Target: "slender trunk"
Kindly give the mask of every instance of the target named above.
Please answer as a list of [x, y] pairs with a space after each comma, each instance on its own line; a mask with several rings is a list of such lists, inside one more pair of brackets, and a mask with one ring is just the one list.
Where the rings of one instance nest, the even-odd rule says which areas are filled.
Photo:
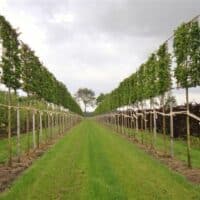
[[151, 147], [153, 147], [153, 137], [152, 136], [153, 130], [152, 126], [153, 128], [152, 124], [152, 120], [153, 122], [152, 117], [152, 112], [151, 114], [152, 110], [152, 103], [150, 100], [150, 109], [149, 116], [150, 122], [149, 123], [149, 127], [151, 138]]
[[164, 96], [163, 99], [162, 105], [163, 104], [162, 110], [163, 114], [162, 121], [163, 131], [163, 135], [164, 149], [164, 154], [168, 153], [167, 152], [166, 148], [167, 150], [166, 141], [166, 122], [165, 111], [164, 100]]
[[190, 121], [188, 113], [189, 113], [189, 95], [188, 88], [186, 88], [186, 99], [187, 115], [186, 119], [187, 131], [187, 153], [188, 167], [190, 168], [192, 167], [191, 160], [191, 154], [190, 139]]
[[141, 115], [142, 113], [141, 118], [141, 142], [143, 145], [144, 141], [144, 132], [142, 131], [144, 131], [143, 127], [144, 125], [143, 124], [144, 120], [143, 107], [143, 101], [142, 104], [142, 108]]
[[155, 106], [153, 109], [153, 114], [154, 128], [154, 139], [153, 144], [154, 148], [156, 148], [156, 144], [157, 132], [157, 127], [156, 120], [157, 116]]
[[29, 110], [27, 110], [26, 123], [26, 127], [27, 141], [27, 151], [29, 155], [30, 147], [30, 143], [29, 130]]
[[[136, 112], [136, 133], [138, 136], [138, 112]], [[135, 133], [134, 135], [134, 139], [136, 137]]]
[[123, 113], [121, 113], [121, 134], [123, 134]]
[[62, 118], [63, 130], [63, 135], [65, 131], [64, 124], [65, 126], [64, 121], [64, 114], [62, 114]]
[[12, 166], [12, 138], [10, 137], [12, 137], [11, 133], [12, 135], [11, 130], [11, 90], [9, 87], [8, 94], [8, 154], [9, 152], [8, 166]]
[[36, 149], [36, 139], [35, 126], [35, 111], [33, 111], [32, 116], [32, 127], [33, 141], [33, 149]]
[[174, 157], [174, 149], [173, 144], [174, 134], [173, 119], [173, 113], [172, 115], [173, 109], [172, 102], [170, 102], [170, 147], [171, 157]]
[[42, 114], [40, 111], [39, 116], [39, 122], [40, 126], [39, 131], [40, 132], [39, 137], [41, 139], [39, 139], [39, 143], [42, 143], [40, 141], [42, 141], [43, 136], [42, 138], [43, 135], [43, 131], [42, 118]]
[[48, 130], [47, 133], [48, 131], [47, 137], [47, 141], [46, 139], [47, 143], [50, 139], [51, 132], [50, 121], [50, 115], [51, 114], [47, 113], [47, 122]]
[[20, 114], [19, 105], [18, 103], [17, 112], [17, 150], [18, 162], [20, 162], [20, 152], [21, 154], [20, 145]]
[[51, 112], [50, 121], [50, 129], [51, 141], [53, 140], [53, 114]]
[[[147, 131], [147, 121], [146, 112], [146, 108], [144, 111], [144, 135], [145, 133], [144, 137], [145, 135], [144, 139], [145, 143], [147, 143], [147, 134], [148, 134]], [[146, 141], [145, 141], [145, 140], [146, 140]]]

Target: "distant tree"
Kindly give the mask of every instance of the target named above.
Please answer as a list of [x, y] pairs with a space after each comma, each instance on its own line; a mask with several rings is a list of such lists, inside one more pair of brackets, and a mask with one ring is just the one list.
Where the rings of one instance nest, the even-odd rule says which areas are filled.
[[75, 95], [76, 99], [80, 102], [83, 102], [84, 106], [84, 110], [85, 114], [88, 106], [93, 106], [95, 101], [95, 95], [94, 91], [90, 90], [92, 89], [84, 88], [80, 88]]

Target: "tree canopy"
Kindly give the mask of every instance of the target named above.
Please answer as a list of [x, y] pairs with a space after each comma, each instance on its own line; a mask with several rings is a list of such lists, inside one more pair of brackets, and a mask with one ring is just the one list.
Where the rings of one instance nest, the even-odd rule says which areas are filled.
[[35, 53], [29, 46], [18, 39], [18, 34], [16, 30], [12, 28], [11, 24], [2, 16], [0, 16], [0, 37], [2, 44], [3, 50], [2, 61], [0, 67], [3, 73], [1, 78], [3, 83], [10, 89], [12, 89], [16, 92], [19, 88], [26, 92], [29, 96], [33, 96], [39, 99], [42, 99], [48, 102], [57, 104], [66, 108], [73, 112], [81, 114], [81, 110], [79, 106], [73, 98], [64, 84], [57, 80], [53, 74], [43, 65], [38, 56], [35, 55]]

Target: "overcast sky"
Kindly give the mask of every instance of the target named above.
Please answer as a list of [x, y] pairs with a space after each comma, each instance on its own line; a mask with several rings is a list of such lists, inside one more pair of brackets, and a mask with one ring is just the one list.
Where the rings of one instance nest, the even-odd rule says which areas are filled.
[[200, 13], [200, 0], [0, 0], [0, 13], [6, 17], [14, 27], [18, 27], [21, 33], [21, 39], [33, 49], [47, 68], [60, 80], [65, 83], [72, 94], [80, 87], [87, 87], [93, 89], [98, 94], [101, 92], [108, 92], [118, 86], [119, 82], [134, 72], [141, 63], [145, 61], [150, 53], [158, 48], [159, 45], [172, 34], [174, 29], [181, 23], [189, 20]]

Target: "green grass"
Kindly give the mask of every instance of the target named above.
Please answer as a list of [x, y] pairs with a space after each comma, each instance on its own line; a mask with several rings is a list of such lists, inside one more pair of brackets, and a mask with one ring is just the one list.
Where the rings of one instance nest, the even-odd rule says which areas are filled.
[[[32, 132], [27, 133], [29, 134], [21, 134], [20, 137], [20, 146], [21, 154], [27, 152], [28, 148], [28, 139], [30, 143], [30, 148], [33, 148], [33, 137]], [[8, 139], [6, 138], [0, 140], [0, 163], [4, 163], [7, 161], [8, 157]], [[51, 134], [50, 129], [43, 129], [42, 136], [41, 138], [40, 136], [40, 143], [44, 143], [49, 140], [50, 140]], [[12, 142], [12, 152], [13, 156], [16, 156], [17, 154], [17, 137], [15, 136], [13, 136], [11, 140]], [[54, 127], [52, 130], [53, 137], [55, 137], [56, 134], [58, 134], [59, 129], [58, 127]], [[36, 134], [36, 142], [37, 140], [37, 132]]]
[[[174, 139], [174, 156], [178, 159], [184, 161], [186, 164], [187, 162], [187, 146], [186, 141], [184, 141], [180, 139]], [[130, 129], [125, 129], [127, 134], [130, 136], [135, 136], [137, 140], [141, 142], [143, 140], [141, 139], [143, 135], [143, 138], [144, 144], [150, 145], [152, 143], [153, 137], [153, 133], [148, 132], [140, 131], [138, 133], [134, 130]], [[198, 168], [200, 168], [200, 149], [197, 145], [195, 146], [191, 146], [191, 152], [192, 166]], [[160, 151], [165, 151], [163, 136], [162, 134], [157, 134], [156, 143], [156, 149]], [[168, 135], [166, 137], [166, 151], [170, 156], [170, 139]]]
[[72, 200], [124, 200], [128, 199], [135, 200], [188, 200], [192, 199], [196, 200], [200, 199], [200, 190], [199, 186], [195, 186], [187, 182], [185, 178], [173, 172], [163, 165], [158, 161], [151, 157], [128, 141], [117, 134], [91, 120], [84, 120], [81, 124], [70, 130], [70, 132], [51, 149], [40, 158], [16, 180], [12, 187], [1, 195], [0, 199], [7, 200], [51, 200], [55, 199]]

